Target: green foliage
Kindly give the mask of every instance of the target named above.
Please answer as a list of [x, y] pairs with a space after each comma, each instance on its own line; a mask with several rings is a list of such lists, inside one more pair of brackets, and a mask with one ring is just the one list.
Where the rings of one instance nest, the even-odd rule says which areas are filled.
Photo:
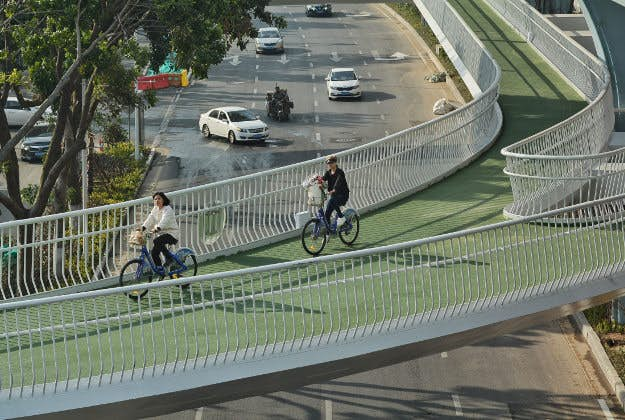
[[20, 192], [22, 199], [26, 204], [31, 205], [34, 203], [38, 193], [39, 189], [39, 185], [31, 184], [29, 184], [29, 185], [21, 189]]
[[119, 118], [117, 118], [107, 122], [104, 126], [103, 135], [102, 141], [107, 145], [112, 145], [116, 143], [128, 141], [128, 133], [121, 125]]
[[[436, 46], [439, 42], [435, 35], [426, 23], [417, 7], [411, 2], [402, 2], [400, 3], [388, 3], [387, 5], [393, 9], [415, 28], [416, 31], [426, 43], [432, 52], [436, 53]], [[438, 59], [444, 67], [447, 74], [453, 81], [465, 101], [467, 102], [471, 101], [473, 97], [451, 61], [448, 57], [445, 51], [441, 49]]]

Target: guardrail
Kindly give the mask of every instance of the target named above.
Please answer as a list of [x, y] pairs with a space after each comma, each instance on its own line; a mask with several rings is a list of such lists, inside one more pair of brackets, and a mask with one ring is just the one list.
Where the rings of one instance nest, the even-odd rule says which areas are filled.
[[504, 210], [509, 217], [525, 216], [563, 207], [575, 203], [585, 202], [611, 196], [625, 192], [625, 166], [623, 162], [624, 149], [611, 152], [605, 152], [614, 124], [613, 103], [609, 72], [605, 65], [568, 37], [526, 2], [506, 0], [484, 0], [546, 57], [590, 102], [588, 106], [561, 123], [514, 144], [501, 150], [507, 161], [505, 172], [510, 178], [514, 202]]
[[[436, 17], [446, 22], [447, 36], [484, 92], [470, 103], [451, 113], [368, 144], [338, 153], [341, 167], [348, 173], [351, 188], [350, 205], [364, 212], [394, 201], [438, 181], [474, 159], [494, 141], [502, 125], [502, 116], [497, 102], [500, 71], [482, 44], [450, 8], [440, 2], [427, 1]], [[113, 284], [122, 264], [132, 256], [125, 240], [130, 231], [140, 224], [151, 208], [151, 199], [142, 199], [103, 207], [0, 224], [0, 246], [8, 250], [20, 250], [15, 264], [0, 263], [0, 298], [12, 299], [58, 289], [85, 290]], [[205, 259], [278, 241], [295, 233], [295, 213], [307, 210], [301, 182], [312, 174], [323, 172], [323, 158], [175, 192], [169, 194], [181, 225], [181, 243], [192, 248]]]
[[[467, 315], [505, 307], [587, 284], [623, 271], [625, 260], [624, 214], [612, 211], [625, 205], [625, 195], [522, 219], [389, 246], [255, 268], [147, 284], [148, 294], [137, 302], [127, 297], [133, 286], [44, 298], [0, 303], [0, 342], [7, 343], [0, 348], [0, 402], [145, 380], [222, 365], [234, 365], [245, 361], [274, 358], [282, 354], [309, 352], [314, 348], [360, 341], [367, 337], [452, 319], [466, 319]], [[595, 222], [570, 219], [579, 212], [599, 215]], [[180, 283], [191, 283], [187, 290], [180, 289]], [[539, 224], [544, 219], [552, 220], [550, 224]]]

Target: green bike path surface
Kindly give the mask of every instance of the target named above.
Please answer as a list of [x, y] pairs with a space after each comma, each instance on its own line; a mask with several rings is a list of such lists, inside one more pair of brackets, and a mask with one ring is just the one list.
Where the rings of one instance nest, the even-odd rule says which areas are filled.
[[[367, 279], [368, 294], [332, 281], [332, 275], [320, 276], [316, 280], [325, 287], [293, 290], [290, 301], [280, 292], [286, 280], [282, 277], [227, 280], [208, 285], [200, 284], [185, 296], [176, 287], [150, 292], [140, 306], [121, 295], [96, 299], [72, 305], [58, 305], [37, 310], [5, 311], [0, 318], [5, 330], [25, 332], [7, 339], [0, 346], [0, 380], [4, 389], [9, 384], [50, 382], [60, 372], [59, 380], [67, 380], [92, 373], [114, 372], [122, 365], [125, 369], [158, 364], [222, 352], [240, 344], [253, 345], [277, 342], [339, 328], [350, 328], [358, 316], [362, 319], [395, 311], [387, 305], [400, 299], [399, 291], [412, 287], [407, 278], [397, 281], [397, 291], [385, 292], [385, 284], [374, 277], [377, 267], [345, 267], [341, 268]], [[481, 2], [451, 1], [454, 6], [486, 45], [503, 70], [499, 100], [505, 117], [502, 134], [492, 149], [467, 168], [426, 190], [364, 217], [361, 223], [361, 234], [353, 249], [361, 249], [411, 240], [501, 221], [503, 207], [512, 200], [507, 177], [503, 174], [504, 160], [498, 151], [503, 147], [560, 122], [583, 107], [585, 103], [565, 81], [519, 36]], [[201, 266], [199, 273], [209, 273], [307, 258], [298, 239], [216, 260]], [[395, 310], [411, 313], [455, 303], [459, 296], [438, 297], [438, 301], [427, 299], [420, 301], [416, 293], [425, 295], [425, 287], [400, 296], [402, 301]], [[494, 260], [476, 259], [475, 266], [491, 267], [510, 283], [515, 278], [514, 288], [524, 287], [523, 272], [511, 277], [503, 253], [497, 257], [505, 261], [501, 264]], [[468, 262], [462, 261], [456, 265], [425, 268], [436, 275], [460, 280]], [[330, 242], [324, 253], [342, 252], [347, 249], [337, 239]], [[425, 248], [414, 251], [427, 260], [442, 250]], [[470, 283], [466, 291], [474, 290], [477, 298], [488, 291], [483, 285]], [[347, 311], [337, 303], [347, 301], [348, 295], [360, 303]], [[332, 314], [340, 321], [334, 326], [323, 325], [323, 317]], [[284, 324], [265, 317], [268, 312], [280, 313]], [[546, 255], [530, 254], [537, 267], [541, 266]], [[90, 320], [88, 324], [72, 327], [73, 317]], [[567, 241], [556, 239], [559, 248], [567, 255]], [[227, 302], [205, 307], [196, 306], [208, 300]], [[256, 298], [231, 301], [232, 297], [255, 294]], [[533, 229], [521, 227], [520, 236], [529, 237]], [[9, 375], [20, 365], [26, 375]], [[247, 334], [248, 324], [255, 327], [256, 338]], [[403, 265], [401, 256], [390, 263], [398, 267]], [[151, 314], [148, 307], [160, 309], [162, 313]], [[52, 325], [38, 332], [31, 330]], [[197, 307], [190, 313], [188, 304]], [[465, 291], [464, 285], [457, 283], [457, 287]], [[558, 273], [544, 273], [547, 278]], [[32, 369], [33, 364], [44, 368]], [[385, 277], [384, 281], [396, 281]]]
[[[556, 124], [583, 108], [587, 104], [547, 62], [509, 26], [495, 15], [488, 6], [480, 1], [474, 2], [454, 0], [452, 4], [488, 49], [502, 70], [499, 101], [504, 117], [502, 134], [492, 148], [471, 165], [439, 183], [394, 204], [362, 217], [360, 235], [352, 248], [345, 247], [336, 236], [332, 238], [321, 255], [325, 255], [392, 244], [428, 237], [501, 221], [503, 208], [512, 201], [509, 179], [503, 172], [506, 159], [499, 153], [502, 148]], [[202, 265], [199, 270], [200, 274], [211, 273], [308, 258], [298, 238], [239, 254], [220, 258]]]

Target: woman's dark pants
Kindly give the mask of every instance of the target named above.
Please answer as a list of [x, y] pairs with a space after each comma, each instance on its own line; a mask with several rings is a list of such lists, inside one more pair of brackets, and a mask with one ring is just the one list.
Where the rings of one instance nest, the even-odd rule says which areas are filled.
[[178, 240], [171, 235], [166, 233], [156, 237], [153, 241], [153, 248], [151, 251], [151, 255], [155, 265], [158, 266], [162, 266], [161, 261], [160, 254], [165, 252], [166, 248], [166, 245], [173, 245], [177, 244]]

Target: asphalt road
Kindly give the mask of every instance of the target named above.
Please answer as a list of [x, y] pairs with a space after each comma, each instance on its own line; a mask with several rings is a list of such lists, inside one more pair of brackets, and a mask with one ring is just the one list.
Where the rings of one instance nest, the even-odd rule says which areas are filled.
[[463, 417], [497, 419], [562, 419], [567, 418], [610, 419], [625, 418], [614, 397], [609, 394], [603, 380], [597, 370], [585, 341], [576, 333], [566, 318], [543, 326], [504, 336], [482, 343], [388, 367], [301, 388], [167, 415], [155, 418], [160, 420], [187, 419], [191, 420], [212, 419], [296, 419], [451, 418]]
[[[223, 63], [210, 71], [206, 79], [195, 79], [189, 87], [174, 93], [173, 89], [159, 93], [161, 104], [146, 113], [147, 138], [157, 138], [161, 155], [146, 183], [144, 193], [156, 190], [168, 191], [202, 184], [301, 161], [365, 143], [433, 118], [432, 104], [441, 97], [458, 99], [446, 84], [429, 84], [423, 77], [437, 70], [421, 44], [379, 5], [339, 5], [333, 18], [307, 18], [303, 6], [282, 6], [269, 8], [287, 19], [289, 27], [283, 31], [286, 50], [284, 55], [255, 54], [253, 42], [244, 52], [234, 48]], [[236, 105], [250, 108], [269, 124], [271, 135], [265, 144], [245, 144], [229, 145], [225, 139], [203, 139], [197, 124], [200, 114], [215, 106]], [[353, 67], [362, 79], [363, 97], [361, 101], [328, 101], [324, 78], [332, 67]], [[276, 83], [287, 90], [295, 105], [290, 121], [281, 123], [268, 120], [265, 110], [265, 93], [274, 89]], [[405, 54], [405, 58], [391, 57], [397, 53]]]

